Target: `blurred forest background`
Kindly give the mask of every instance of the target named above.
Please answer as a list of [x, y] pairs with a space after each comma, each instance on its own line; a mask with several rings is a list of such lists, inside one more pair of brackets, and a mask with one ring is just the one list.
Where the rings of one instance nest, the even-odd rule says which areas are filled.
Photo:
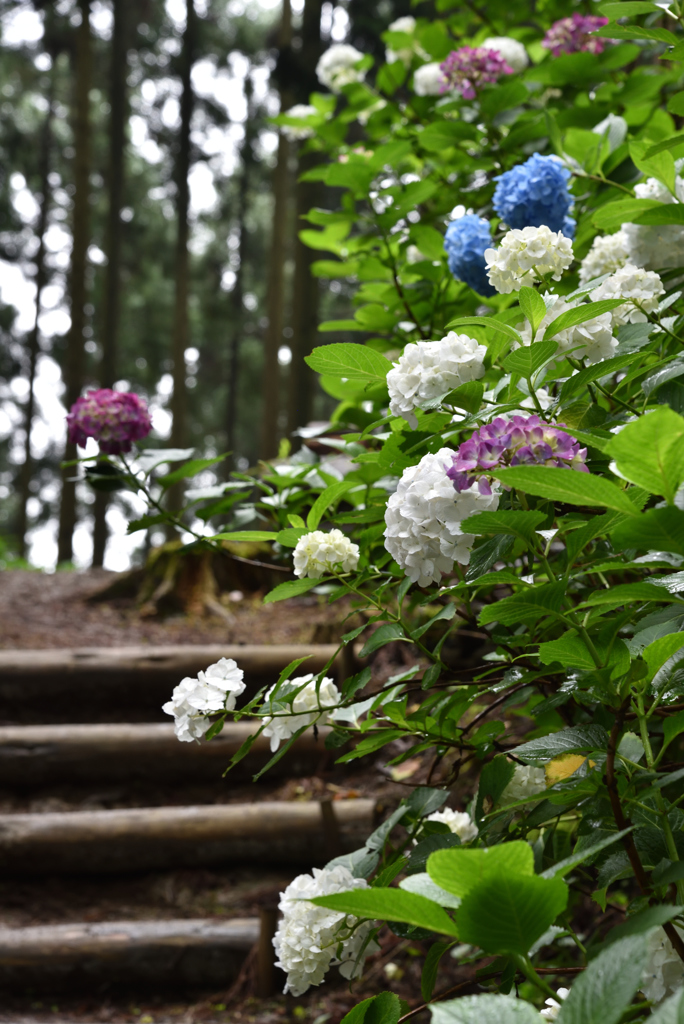
[[[153, 412], [156, 445], [197, 448], [203, 456], [232, 451], [222, 471], [243, 470], [277, 454], [285, 438], [297, 447], [296, 430], [313, 419], [325, 419], [335, 401], [319, 390], [302, 359], [315, 346], [317, 322], [348, 315], [349, 300], [340, 284], [312, 275], [311, 264], [323, 255], [305, 247], [298, 237], [308, 208], [336, 204], [319, 183], [297, 180], [317, 160], [316, 143], [288, 140], [269, 119], [321, 89], [314, 71], [321, 52], [333, 42], [348, 41], [367, 53], [383, 53], [380, 35], [392, 20], [412, 10], [407, 0], [0, 0], [0, 568], [29, 562], [47, 568], [63, 563], [126, 568], [142, 537], [125, 538], [127, 507], [121, 497], [98, 495], [60, 470], [60, 462], [78, 454], [66, 443], [65, 412], [87, 387], [114, 387], [144, 394]], [[331, 333], [326, 341], [353, 340]]]

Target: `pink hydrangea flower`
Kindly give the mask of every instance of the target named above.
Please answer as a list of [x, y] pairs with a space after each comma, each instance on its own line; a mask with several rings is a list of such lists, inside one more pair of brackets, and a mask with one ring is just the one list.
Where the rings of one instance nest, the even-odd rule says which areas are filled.
[[588, 52], [596, 54], [600, 54], [609, 40], [591, 35], [595, 31], [609, 23], [609, 18], [593, 15], [583, 15], [576, 12], [570, 17], [561, 19], [553, 24], [547, 32], [541, 45], [552, 52], [555, 57], [565, 53]]
[[458, 50], [452, 51], [440, 66], [445, 79], [442, 92], [456, 88], [465, 99], [475, 99], [478, 88], [487, 83], [495, 83], [502, 74], [512, 74], [513, 70], [497, 50], [491, 50], [483, 47], [475, 48], [464, 46]]
[[468, 490], [475, 482], [481, 494], [491, 495], [491, 484], [487, 474], [498, 468], [509, 466], [532, 465], [567, 468], [584, 472], [589, 472], [585, 464], [587, 449], [581, 448], [578, 440], [557, 426], [542, 422], [537, 415], [526, 416], [516, 415], [509, 419], [498, 417], [475, 432], [470, 439], [462, 443], [452, 458], [452, 465], [445, 467], [456, 491]]
[[67, 416], [69, 442], [84, 448], [90, 436], [99, 443], [101, 452], [112, 455], [129, 452], [133, 442], [148, 436], [152, 426], [151, 418], [145, 402], [139, 395], [129, 392], [118, 392], [106, 388], [90, 391], [84, 396], [78, 398]]

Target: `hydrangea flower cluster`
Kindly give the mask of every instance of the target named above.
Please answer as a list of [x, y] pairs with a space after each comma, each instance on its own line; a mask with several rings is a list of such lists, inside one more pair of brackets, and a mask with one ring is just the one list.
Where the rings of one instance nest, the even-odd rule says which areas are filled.
[[137, 394], [130, 392], [119, 392], [104, 388], [90, 391], [76, 400], [67, 416], [68, 436], [69, 442], [85, 449], [88, 437], [92, 437], [98, 442], [101, 452], [112, 455], [130, 452], [134, 441], [141, 440], [150, 433], [152, 426], [151, 418], [145, 401]]
[[553, 232], [546, 226], [510, 230], [503, 238], [498, 248], [489, 248], [484, 252], [489, 281], [499, 293], [506, 294], [526, 286], [531, 286], [548, 274], [555, 280], [560, 280], [563, 272], [570, 266], [574, 258], [571, 240], [559, 232]]
[[[304, 125], [295, 125], [285, 124], [280, 126], [280, 130], [285, 137], [291, 141], [300, 141], [312, 137], [315, 133], [315, 129]], [[319, 113], [314, 106], [307, 104], [296, 104], [284, 112], [285, 116], [295, 119], [304, 120]]]
[[452, 331], [440, 341], [421, 341], [407, 345], [401, 357], [389, 372], [387, 378], [390, 401], [390, 410], [394, 415], [404, 417], [415, 430], [417, 421], [414, 410], [428, 406], [450, 391], [469, 381], [479, 379], [484, 373], [483, 362], [487, 348], [465, 334], [459, 335]]
[[415, 71], [413, 80], [414, 90], [418, 96], [437, 96], [446, 91], [448, 84], [441, 67], [441, 63], [437, 62], [430, 62], [421, 66]]
[[535, 153], [525, 162], [500, 175], [495, 179], [498, 183], [493, 196], [493, 207], [508, 227], [520, 229], [544, 225], [552, 231], [562, 231], [568, 238], [574, 235], [575, 222], [569, 215], [574, 202], [568, 190], [571, 173], [555, 156], [545, 156]]
[[[388, 31], [407, 35], [411, 35], [415, 32], [417, 23], [414, 17], [409, 15], [397, 19], [388, 26]], [[386, 63], [393, 63], [400, 61], [409, 66], [413, 58], [414, 47], [412, 46], [396, 51], [388, 47], [386, 51]]]
[[350, 44], [338, 43], [329, 47], [322, 55], [317, 63], [316, 74], [320, 83], [335, 93], [339, 93], [344, 86], [364, 80], [365, 72], [356, 66], [365, 55]]
[[[646, 998], [655, 1004], [661, 1003], [665, 998], [674, 994], [684, 983], [684, 967], [670, 940], [661, 928], [656, 928], [649, 934], [647, 949], [647, 959], [642, 978], [641, 990]], [[675, 926], [680, 937], [684, 940], [684, 929]]]
[[162, 710], [167, 714], [174, 716], [174, 728], [177, 739], [186, 742], [201, 738], [209, 729], [212, 721], [207, 716], [214, 712], [234, 710], [237, 698], [245, 691], [244, 673], [233, 659], [221, 658], [218, 662], [199, 672], [197, 678], [184, 678], [173, 690], [172, 699], [163, 705]]
[[629, 255], [628, 237], [623, 229], [612, 235], [596, 237], [588, 253], [581, 263], [579, 273], [580, 284], [585, 284], [605, 274], [611, 274], [622, 267], [627, 263]]
[[385, 547], [410, 579], [423, 587], [440, 581], [441, 574], [452, 571], [455, 561], [467, 565], [475, 536], [463, 533], [460, 522], [476, 512], [494, 510], [498, 507], [499, 497], [495, 492], [485, 496], [476, 486], [454, 496], [454, 489], [446, 473], [446, 468], [454, 454], [452, 449], [444, 448], [435, 454], [426, 454], [416, 466], [407, 468], [402, 475], [395, 493], [390, 496], [385, 515]]
[[345, 572], [353, 571], [357, 567], [360, 553], [359, 546], [349, 540], [341, 530], [333, 528], [330, 532], [312, 531], [299, 539], [294, 550], [294, 572], [296, 576], [318, 579], [338, 568]]
[[509, 419], [498, 417], [475, 432], [470, 439], [461, 444], [456, 453], [451, 452], [451, 464], [447, 470], [447, 474], [457, 492], [469, 492], [474, 486], [484, 495], [492, 495], [491, 482], [487, 475], [493, 470], [507, 466], [536, 465], [565, 468], [587, 472], [586, 462], [586, 448], [581, 448], [578, 441], [559, 427], [542, 422], [536, 414], [528, 417], [516, 415]]
[[479, 45], [483, 48], [497, 51], [511, 69], [515, 72], [522, 72], [529, 66], [529, 58], [526, 50], [523, 44], [517, 40], [510, 37], [491, 37], [486, 39]]
[[555, 57], [565, 53], [588, 52], [596, 54], [602, 53], [608, 40], [591, 34], [609, 23], [609, 19], [605, 17], [592, 15], [585, 15], [575, 12], [569, 17], [561, 19], [553, 24], [546, 33], [541, 45], [552, 52]]
[[[264, 719], [266, 726], [263, 731], [264, 736], [270, 737], [270, 751], [276, 751], [282, 741], [286, 741], [301, 728], [315, 724], [322, 726], [327, 724], [330, 712], [322, 709], [333, 708], [338, 705], [341, 696], [333, 680], [325, 676], [318, 685], [316, 675], [308, 674], [290, 680], [279, 686], [275, 702], [270, 699], [276, 689], [275, 685], [265, 695], [263, 708], [277, 713]], [[294, 699], [288, 700], [294, 692]]]
[[515, 803], [524, 800], [532, 799], [545, 791], [546, 787], [546, 777], [543, 769], [531, 766], [516, 765], [513, 777], [504, 790], [498, 802], [503, 805]]
[[474, 48], [466, 46], [451, 52], [440, 67], [449, 87], [457, 89], [465, 99], [475, 99], [478, 91], [484, 84], [496, 82], [503, 74], [513, 74], [513, 68], [509, 66], [498, 50], [482, 47]]
[[282, 915], [273, 943], [278, 960], [276, 965], [288, 974], [284, 992], [299, 997], [312, 986], [320, 985], [330, 965], [338, 965], [343, 978], [358, 977], [362, 971], [364, 957], [380, 949], [374, 941], [368, 943], [361, 957], [361, 951], [373, 926], [370, 921], [356, 927], [358, 919], [350, 915], [316, 906], [307, 901], [319, 896], [368, 887], [364, 879], [354, 877], [345, 866], [337, 866], [332, 868], [314, 869], [312, 875], [303, 874], [295, 878], [281, 894], [279, 905]]
[[[681, 267], [684, 262], [684, 227], [676, 225], [649, 226], [626, 223], [622, 229], [626, 237], [630, 262], [637, 266], [652, 270], [674, 267]], [[634, 189], [637, 198], [653, 199], [667, 204], [684, 202], [684, 179], [677, 173], [675, 180], [675, 198], [665, 186], [655, 178], [650, 178], [645, 182], [637, 184]], [[679, 160], [676, 166], [679, 171]]]
[[[618, 343], [613, 334], [613, 319], [609, 311], [554, 335], [553, 340], [560, 346], [555, 357], [557, 361], [563, 360], [568, 353], [579, 359], [584, 359], [591, 364], [614, 356]], [[542, 337], [548, 325], [560, 315], [580, 305], [580, 300], [569, 300], [551, 293], [547, 293], [542, 296], [548, 309], [537, 330], [537, 339]], [[532, 328], [526, 320], [520, 332], [526, 346], [532, 344]]]
[[444, 246], [447, 253], [449, 270], [457, 280], [462, 281], [484, 297], [497, 293], [488, 280], [485, 261], [485, 254], [492, 242], [490, 223], [485, 219], [473, 214], [466, 214], [450, 222], [447, 228], [444, 241]]
[[470, 842], [476, 838], [479, 830], [467, 812], [459, 812], [448, 808], [429, 814], [425, 820], [443, 823], [449, 828], [452, 833], [458, 836], [462, 843]]
[[658, 308], [660, 296], [665, 292], [660, 276], [656, 273], [639, 268], [628, 262], [600, 284], [590, 295], [592, 301], [623, 298], [632, 300], [612, 310], [611, 314], [614, 326], [618, 326], [628, 323], [646, 322], [648, 318], [645, 314], [654, 311]]

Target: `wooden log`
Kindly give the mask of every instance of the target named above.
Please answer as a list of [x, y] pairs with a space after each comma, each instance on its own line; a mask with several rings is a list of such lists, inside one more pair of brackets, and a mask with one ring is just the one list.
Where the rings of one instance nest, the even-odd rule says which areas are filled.
[[[273, 684], [284, 667], [295, 659], [308, 656], [298, 673], [321, 671], [338, 650], [334, 644], [311, 645], [225, 645], [28, 650], [0, 650], [0, 722], [4, 724], [103, 721], [166, 721], [161, 706], [170, 696], [174, 686], [185, 676], [193, 676], [222, 657], [233, 658], [244, 671], [248, 694], [254, 694], [260, 687]], [[343, 658], [338, 658], [331, 675], [338, 677], [344, 671]]]
[[[0, 869], [7, 874], [21, 875], [118, 873], [183, 866], [213, 866], [245, 861], [278, 864], [319, 865], [327, 861], [326, 833], [320, 806], [317, 802], [290, 802], [264, 801], [259, 803], [124, 809], [98, 811], [0, 815]], [[375, 801], [368, 799], [334, 801], [341, 852], [348, 852], [362, 846], [374, 825]]]
[[34, 991], [84, 990], [112, 985], [129, 987], [158, 986], [161, 981], [168, 988], [227, 987], [236, 976], [247, 953], [259, 939], [259, 921], [253, 917], [228, 920], [206, 919], [131, 921], [68, 924], [11, 929], [0, 927], [0, 988], [7, 990], [30, 988]]
[[[121, 782], [131, 784], [142, 781], [164, 783], [207, 781], [220, 784], [223, 773], [233, 755], [258, 726], [255, 722], [228, 723], [214, 740], [195, 743], [180, 742], [175, 736], [173, 724], [154, 723], [0, 726], [0, 787], [23, 790], [65, 782], [81, 784]], [[316, 772], [332, 758], [325, 748], [325, 739], [331, 729], [324, 727], [318, 729], [318, 739], [311, 729], [297, 740], [273, 770], [273, 775], [308, 775]], [[250, 778], [270, 759], [269, 739], [262, 735], [253, 744], [248, 755], [232, 770], [224, 785], [230, 785], [232, 780]]]

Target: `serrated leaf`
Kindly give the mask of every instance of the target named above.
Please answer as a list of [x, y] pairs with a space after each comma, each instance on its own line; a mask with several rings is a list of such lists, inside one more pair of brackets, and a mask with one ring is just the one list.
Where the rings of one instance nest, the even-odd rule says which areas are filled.
[[634, 217], [634, 223], [641, 225], [652, 226], [679, 225], [684, 225], [684, 208], [681, 204], [669, 203], [662, 203], [658, 206], [644, 211]]
[[463, 997], [430, 1005], [431, 1024], [539, 1024], [540, 1016], [533, 1006], [523, 1000], [504, 995], [484, 994]]
[[544, 342], [562, 331], [569, 329], [612, 310], [621, 304], [623, 300], [613, 299], [591, 302], [582, 304], [561, 314], [550, 323], [544, 333]]
[[593, 223], [603, 231], [610, 232], [621, 228], [624, 223], [633, 222], [640, 214], [663, 205], [656, 200], [644, 199], [626, 199], [607, 203], [598, 209], [592, 216]]
[[391, 362], [378, 352], [362, 344], [342, 343], [334, 343], [314, 349], [311, 355], [305, 358], [305, 362], [318, 373], [376, 384], [385, 382], [388, 371], [392, 368]]
[[629, 480], [653, 494], [664, 496], [669, 503], [673, 502], [674, 496], [684, 479], [684, 419], [667, 407], [661, 407], [627, 425], [604, 446], [607, 454], [614, 459], [621, 474]]
[[430, 878], [441, 888], [462, 899], [476, 887], [490, 879], [505, 873], [510, 873], [522, 876], [534, 874], [534, 859], [532, 849], [525, 841], [516, 840], [487, 848], [460, 848], [449, 850], [438, 850], [429, 857], [427, 867]]
[[503, 754], [498, 754], [484, 766], [480, 775], [477, 796], [475, 817], [478, 822], [485, 812], [485, 803], [489, 809], [497, 804], [508, 783], [512, 780], [515, 770], [515, 765]]
[[308, 530], [313, 531], [317, 529], [324, 513], [340, 498], [353, 487], [358, 485], [358, 481], [342, 480], [328, 486], [317, 498], [309, 512], [307, 517], [306, 524]]
[[407, 640], [406, 634], [401, 626], [395, 623], [384, 623], [375, 631], [359, 653], [359, 658], [364, 658], [388, 643], [394, 640]]
[[567, 998], [562, 1002], [557, 1024], [617, 1024], [632, 1000], [641, 983], [642, 970], [646, 960], [646, 942], [643, 936], [633, 936], [618, 941], [602, 952], [576, 979]]
[[163, 488], [167, 489], [179, 481], [195, 476], [200, 472], [224, 460], [227, 456], [226, 453], [212, 458], [198, 459], [191, 460], [170, 473], [158, 478], [158, 482]]
[[428, 1002], [432, 996], [434, 989], [440, 960], [445, 953], [450, 949], [453, 944], [446, 942], [438, 942], [431, 945], [424, 962], [421, 978], [421, 995], [424, 1001]]
[[601, 4], [598, 9], [601, 14], [607, 17], [611, 20], [619, 19], [625, 17], [631, 17], [646, 13], [662, 13], [662, 9], [655, 4], [651, 3], [646, 0], [623, 0], [623, 2]]
[[524, 344], [522, 337], [518, 332], [506, 324], [491, 317], [459, 317], [447, 324], [445, 329], [450, 330], [456, 327], [463, 326], [479, 326], [486, 327], [493, 331], [503, 334], [522, 345]]
[[542, 341], [519, 348], [506, 357], [503, 363], [504, 368], [508, 373], [517, 374], [527, 379], [531, 378], [534, 374], [553, 358], [558, 349], [558, 343], [551, 341]]
[[263, 598], [263, 603], [268, 604], [302, 595], [317, 586], [325, 582], [325, 579], [315, 579], [305, 578], [286, 582], [277, 586]]
[[558, 756], [567, 753], [602, 751], [607, 749], [608, 741], [608, 734], [602, 726], [596, 725], [590, 725], [567, 728], [540, 738], [529, 741], [515, 749], [515, 756], [527, 764], [540, 766]]
[[460, 523], [464, 533], [472, 533], [476, 535], [498, 534], [506, 534], [519, 537], [527, 543], [533, 542], [536, 530], [548, 518], [543, 512], [539, 511], [502, 510], [500, 511], [476, 513]]
[[531, 326], [533, 335], [535, 334], [541, 322], [544, 318], [546, 314], [546, 306], [542, 297], [535, 289], [523, 286], [519, 292], [519, 302], [525, 316]]
[[537, 619], [560, 611], [567, 583], [561, 580], [553, 583], [526, 589], [509, 597], [500, 600], [483, 608], [478, 620], [481, 625], [497, 621], [504, 625], [509, 625], [532, 618]]
[[568, 887], [559, 877], [549, 880], [533, 875], [507, 872], [487, 878], [469, 891], [457, 912], [457, 925], [460, 940], [480, 947], [487, 953], [501, 955], [512, 954], [525, 955], [567, 906]]
[[561, 390], [560, 397], [561, 401], [565, 401], [571, 394], [595, 380], [602, 378], [634, 364], [634, 353], [626, 353], [597, 363], [582, 370], [565, 381]]
[[[615, 585], [606, 590], [597, 591], [588, 598], [580, 607], [612, 606], [627, 605], [637, 602], [645, 602], [652, 601], [660, 603], [672, 603], [672, 597], [665, 589], [646, 582], [637, 582], [630, 584], [621, 584]], [[684, 603], [681, 608], [684, 610]]]
[[316, 905], [364, 918], [395, 921], [399, 921], [439, 933], [458, 937], [455, 924], [446, 912], [434, 902], [416, 894], [397, 888], [376, 888], [364, 889], [318, 897], [310, 901]]
[[460, 904], [460, 899], [437, 885], [426, 872], [411, 874], [400, 882], [400, 887], [406, 891], [416, 893], [429, 899], [448, 909], [457, 909]]
[[214, 539], [238, 543], [246, 543], [267, 542], [276, 541], [278, 534], [271, 531], [254, 531], [237, 531], [215, 535]]
[[398, 1024], [402, 1010], [399, 998], [395, 993], [384, 992], [364, 1000], [356, 1006], [342, 1019], [341, 1024]]
[[616, 550], [633, 549], [651, 551], [665, 551], [684, 555], [684, 512], [672, 506], [657, 508], [648, 510], [637, 518], [619, 523], [609, 532]]
[[593, 670], [596, 666], [586, 646], [580, 637], [576, 635], [568, 635], [555, 640], [541, 644], [539, 650], [539, 657], [541, 662], [546, 665], [550, 665], [556, 662], [560, 663], [563, 667], [588, 671]]
[[561, 468], [537, 467], [513, 467], [492, 472], [493, 476], [506, 485], [540, 497], [576, 505], [588, 505], [612, 509], [636, 517], [639, 512], [626, 493], [605, 478], [592, 474]]
[[563, 877], [580, 864], [595, 856], [603, 850], [619, 841], [633, 830], [634, 825], [607, 838], [604, 838], [559, 862], [542, 873], [540, 877], [549, 878], [558, 876]]

